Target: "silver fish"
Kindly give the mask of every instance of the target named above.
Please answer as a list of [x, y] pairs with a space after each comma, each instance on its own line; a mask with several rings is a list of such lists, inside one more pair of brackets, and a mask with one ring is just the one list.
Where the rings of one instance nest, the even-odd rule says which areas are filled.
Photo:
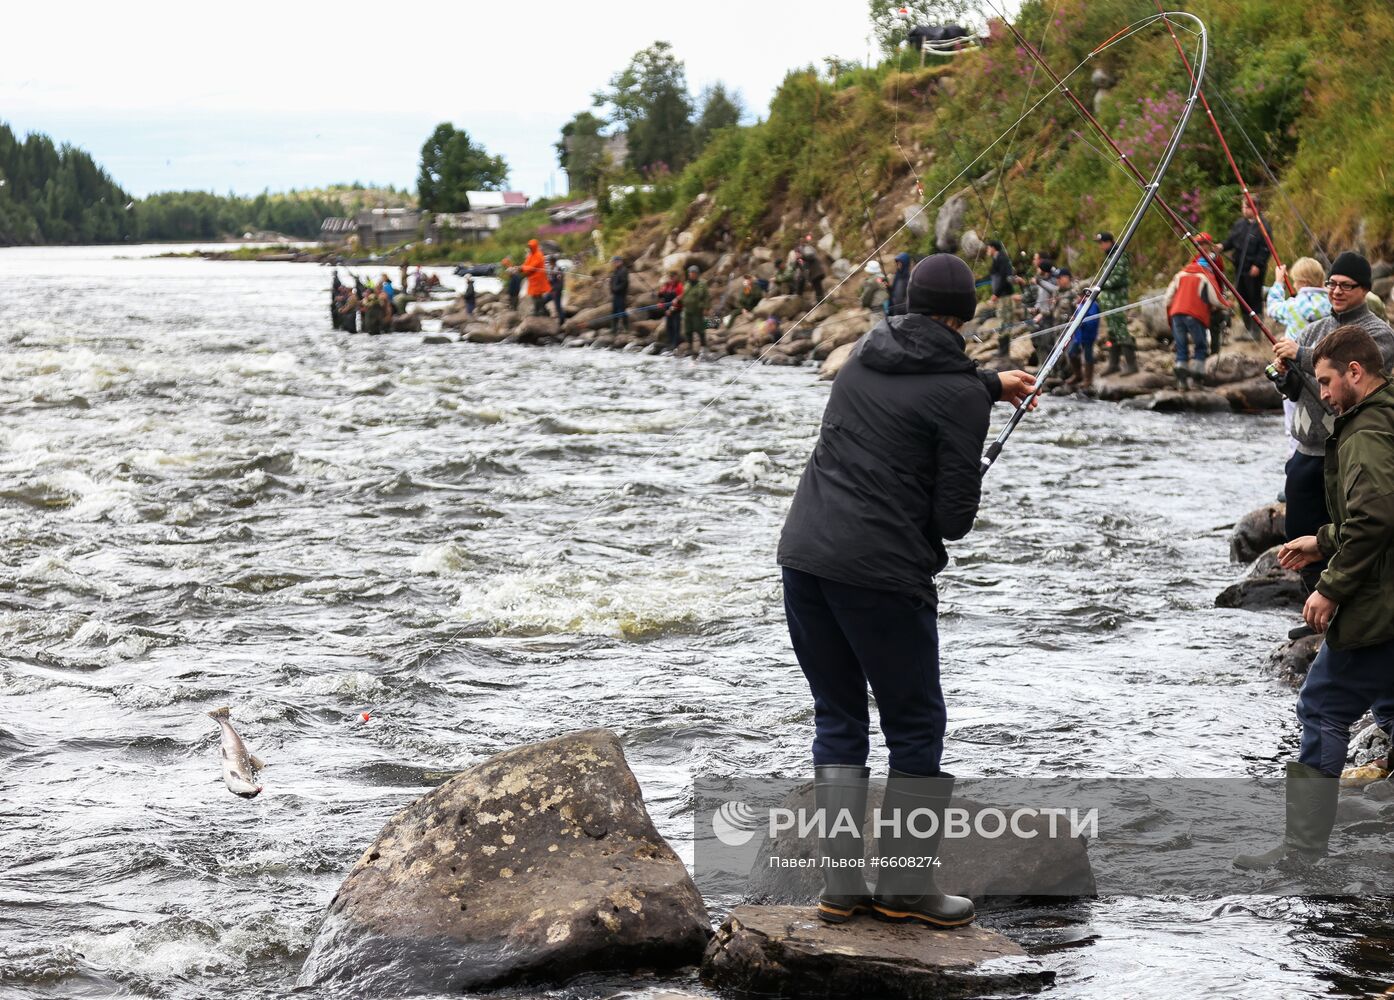
[[220, 749], [224, 782], [228, 789], [234, 794], [244, 798], [253, 798], [262, 791], [262, 786], [255, 781], [257, 774], [265, 765], [263, 761], [250, 751], [230, 723], [230, 709], [223, 706], [206, 714], [220, 725], [221, 733], [221, 744]]

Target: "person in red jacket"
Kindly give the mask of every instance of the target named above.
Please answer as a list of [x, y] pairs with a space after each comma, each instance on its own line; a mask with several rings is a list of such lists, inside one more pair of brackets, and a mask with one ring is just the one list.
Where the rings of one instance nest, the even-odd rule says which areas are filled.
[[1213, 309], [1229, 307], [1205, 257], [1198, 255], [1174, 276], [1166, 292], [1167, 313], [1175, 344], [1175, 372], [1178, 388], [1187, 391], [1192, 381], [1198, 388], [1202, 383], [1209, 344], [1209, 331]]
[[540, 248], [538, 240], [534, 238], [528, 241], [528, 253], [520, 270], [527, 281], [527, 293], [532, 299], [534, 315], [546, 315], [546, 301], [552, 290], [552, 286], [547, 277], [547, 265]]

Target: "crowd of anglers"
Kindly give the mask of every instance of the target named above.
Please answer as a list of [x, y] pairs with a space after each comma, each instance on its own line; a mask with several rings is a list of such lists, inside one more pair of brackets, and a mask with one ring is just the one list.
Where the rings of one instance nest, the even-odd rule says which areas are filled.
[[[429, 295], [441, 283], [438, 276], [426, 273], [419, 266], [412, 277], [407, 265], [402, 265], [397, 283], [385, 272], [376, 280], [351, 275], [351, 283], [342, 282], [337, 269], [332, 274], [330, 311], [332, 328], [349, 333], [363, 332], [372, 336], [392, 331], [394, 319], [404, 314], [409, 302]], [[471, 281], [466, 293], [471, 299], [473, 294]]]

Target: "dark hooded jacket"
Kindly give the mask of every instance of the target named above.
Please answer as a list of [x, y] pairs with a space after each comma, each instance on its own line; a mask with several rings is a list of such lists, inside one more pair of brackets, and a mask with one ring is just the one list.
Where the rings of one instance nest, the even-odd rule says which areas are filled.
[[978, 369], [965, 353], [961, 336], [926, 316], [911, 314], [884, 319], [862, 338], [833, 383], [817, 443], [802, 476], [782, 532], [777, 558], [780, 565], [835, 581], [873, 589], [915, 594], [934, 602], [934, 578], [949, 562], [943, 541], [961, 538], [971, 529], [979, 507], [981, 479], [980, 463], [992, 403], [1001, 396], [1001, 383], [996, 373]]
[[897, 268], [892, 278], [888, 300], [887, 312], [891, 315], [904, 315], [907, 311], [908, 288], [911, 269], [911, 259], [909, 254], [901, 253], [896, 258]]

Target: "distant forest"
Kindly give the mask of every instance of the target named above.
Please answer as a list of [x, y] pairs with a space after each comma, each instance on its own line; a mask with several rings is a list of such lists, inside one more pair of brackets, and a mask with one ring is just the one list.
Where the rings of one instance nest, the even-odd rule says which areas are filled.
[[66, 144], [57, 147], [47, 135], [32, 133], [19, 140], [8, 126], [0, 122], [0, 245], [111, 243], [125, 241], [206, 240], [253, 231], [271, 231], [305, 239], [317, 238], [324, 217], [347, 214], [360, 200], [356, 187], [313, 192], [265, 193], [250, 197], [199, 192], [164, 192], [138, 200], [127, 194], [85, 151]]

